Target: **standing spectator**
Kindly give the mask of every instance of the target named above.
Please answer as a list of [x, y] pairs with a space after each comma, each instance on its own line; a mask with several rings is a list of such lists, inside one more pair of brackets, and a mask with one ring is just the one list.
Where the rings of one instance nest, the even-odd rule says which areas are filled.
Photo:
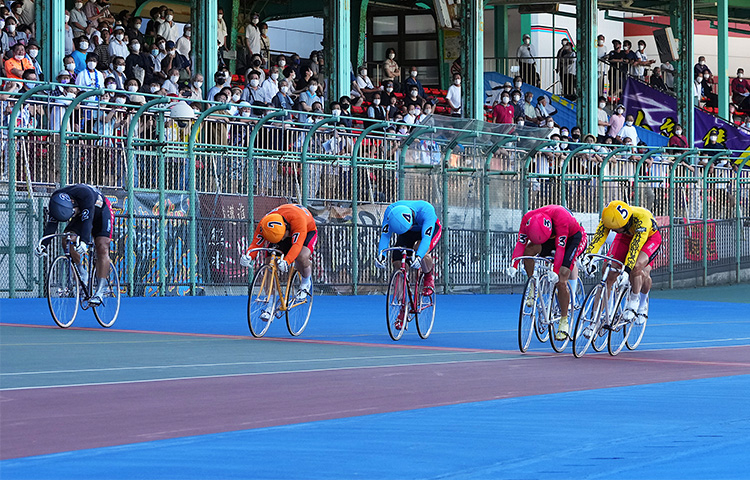
[[599, 97], [597, 114], [597, 136], [596, 141], [599, 143], [603, 143], [607, 135], [607, 130], [610, 124], [609, 122], [609, 118], [605, 109], [606, 105], [606, 98], [602, 96]]
[[536, 117], [536, 121], [539, 126], [543, 126], [547, 124], [548, 120], [552, 120], [551, 116], [557, 113], [557, 111], [553, 106], [549, 104], [548, 98], [542, 95], [537, 98], [537, 105], [535, 109]]
[[142, 23], [141, 17], [131, 17], [128, 22], [128, 26], [126, 30], [127, 40], [132, 43], [135, 40], [142, 45], [145, 43], [145, 37], [140, 30]]
[[624, 114], [625, 110], [623, 105], [619, 104], [615, 109], [615, 113], [610, 117], [608, 133], [607, 133], [609, 137], [615, 138], [620, 132], [625, 122]]
[[537, 126], [537, 115], [535, 106], [533, 105], [534, 93], [530, 91], [526, 91], [523, 106], [523, 114], [526, 126]]
[[26, 56], [25, 46], [20, 43], [13, 45], [12, 50], [13, 56], [12, 56], [6, 60], [4, 66], [6, 75], [8, 78], [19, 79], [19, 80], [23, 77], [23, 73], [27, 70], [33, 69], [33, 66], [30, 61]]
[[510, 95], [504, 91], [501, 95], [501, 103], [497, 104], [493, 109], [493, 114], [494, 122], [497, 123], [510, 124], [514, 123], [514, 109], [512, 105], [510, 105]]
[[695, 79], [693, 85], [693, 98], [694, 106], [700, 107], [700, 103], [704, 95], [703, 88], [703, 73], [695, 73]]
[[710, 107], [714, 108], [718, 107], [718, 95], [713, 92], [713, 79], [712, 75], [709, 70], [703, 73], [702, 88], [703, 96], [706, 100], [706, 107]]
[[538, 75], [537, 74], [535, 62], [536, 54], [534, 46], [531, 43], [531, 38], [529, 34], [524, 34], [522, 43], [517, 50], [517, 57], [520, 68], [520, 75], [523, 79], [524, 83], [539, 87]]
[[635, 53], [635, 59], [633, 64], [631, 68], [631, 75], [642, 81], [645, 81], [645, 68], [655, 63], [655, 60], [649, 60], [645, 52], [646, 44], [644, 40], [638, 40], [638, 49]]
[[20, 45], [26, 46], [28, 42], [28, 36], [23, 32], [18, 30], [18, 21], [13, 17], [11, 16], [6, 18], [6, 32], [8, 39], [8, 45], [10, 49], [17, 44], [22, 44]]
[[560, 60], [560, 74], [562, 82], [563, 96], [571, 101], [575, 101], [577, 97], [575, 92], [576, 82], [576, 54], [573, 50], [573, 43], [568, 42], [564, 45]]
[[400, 90], [401, 70], [396, 60], [396, 51], [392, 48], [388, 48], [386, 51], [386, 58], [383, 64], [384, 77], [384, 81], [391, 81], [396, 89]]
[[453, 84], [449, 88], [446, 95], [446, 100], [450, 108], [452, 116], [461, 116], [462, 112], [462, 100], [461, 83], [462, 79], [460, 74], [453, 74]]
[[613, 50], [609, 52], [607, 58], [610, 64], [609, 74], [610, 86], [610, 91], [613, 97], [619, 98], [622, 92], [626, 78], [628, 69], [627, 62], [627, 52], [623, 50], [621, 41], [617, 39], [613, 39], [612, 42], [613, 46]]
[[[161, 9], [159, 7], [155, 7], [150, 10], [150, 14], [151, 20], [147, 23], [146, 30], [146, 37], [150, 36], [155, 37], [159, 29], [160, 25], [164, 20]], [[150, 42], [154, 39], [144, 39]]]
[[227, 34], [228, 32], [226, 24], [224, 20], [224, 13], [223, 8], [219, 7], [218, 10], [217, 34], [218, 42], [220, 48], [222, 47], [226, 48]]
[[64, 34], [65, 40], [65, 44], [64, 51], [65, 55], [69, 55], [73, 52], [74, 48], [73, 40], [74, 36], [74, 32], [72, 26], [69, 24], [70, 20], [70, 14], [67, 9], [65, 12]]
[[649, 83], [651, 87], [661, 91], [668, 91], [667, 87], [662, 76], [660, 67], [655, 67], [652, 72], [650, 78]]
[[165, 91], [167, 95], [179, 95], [179, 89], [178, 82], [180, 77], [180, 73], [178, 69], [172, 68], [173, 69], [166, 70], [169, 75], [162, 85], [162, 87]]
[[39, 52], [39, 47], [34, 41], [30, 41], [26, 49], [27, 57], [30, 61], [36, 74], [37, 79], [41, 81], [45, 80], [43, 71], [41, 66], [37, 59]]
[[73, 34], [74, 38], [79, 37], [85, 34], [85, 31], [88, 25], [88, 19], [85, 12], [83, 10], [83, 2], [79, 0], [75, 2], [74, 9], [70, 11], [70, 19], [69, 23], [73, 30]]
[[418, 96], [424, 98], [424, 89], [421, 83], [417, 78], [418, 74], [418, 70], [416, 66], [412, 66], [410, 70], [410, 75], [408, 79], [404, 83], [404, 93], [408, 94], [412, 91], [412, 87], [416, 87]]
[[[108, 27], [114, 24], [115, 18], [111, 15], [109, 6], [107, 3], [100, 0], [89, 0], [86, 4], [83, 9], [89, 23], [94, 28], [98, 29], [100, 25]], [[102, 5], [98, 5], [101, 1]]]
[[712, 73], [710, 69], [706, 64], [705, 56], [699, 56], [698, 61], [694, 67], [694, 76], [702, 75], [707, 72], [710, 74]]
[[521, 91], [513, 89], [510, 94], [511, 96], [511, 105], [514, 109], [514, 122], [517, 122], [518, 117], [519, 118], [523, 119], [524, 115], [523, 110], [523, 101], [521, 97]]
[[739, 109], [744, 112], [750, 111], [750, 81], [744, 77], [744, 68], [738, 68], [736, 78], [733, 79], [731, 83], [732, 100]]
[[268, 26], [266, 23], [262, 23], [259, 25], [260, 35], [260, 39], [261, 47], [260, 51], [263, 61], [263, 65], [267, 66], [270, 60], [270, 39], [267, 34], [268, 32]]
[[627, 115], [624, 126], [620, 130], [616, 138], [624, 143], [625, 138], [630, 138], [632, 144], [637, 146], [638, 142], [638, 138], [636, 129], [634, 125], [634, 117], [631, 115]]
[[[683, 134], [683, 128], [680, 124], [676, 124], [674, 130], [674, 134], [670, 138], [668, 145], [670, 147], [672, 147], [684, 149], [688, 148], [688, 143], [686, 138]], [[679, 154], [682, 152], [674, 152], [673, 153]]]
[[[633, 74], [633, 70], [632, 69], [637, 59], [636, 53], [632, 51], [632, 43], [628, 40], [623, 41], [623, 49], [625, 53], [625, 57], [628, 67], [626, 72]], [[632, 145], [636, 145], [635, 143]]]
[[279, 91], [279, 70], [278, 66], [272, 66], [269, 70], [269, 77], [261, 84], [261, 95], [263, 103], [270, 105], [273, 99]]
[[99, 88], [103, 88], [105, 79], [102, 73], [96, 69], [98, 62], [96, 54], [92, 53], [88, 53], [86, 56], [86, 69], [76, 75], [76, 85], [83, 87], [90, 87], [95, 89]]
[[150, 62], [148, 62], [144, 54], [141, 50], [142, 45], [138, 40], [132, 39], [130, 43], [130, 53], [125, 60], [125, 74], [128, 79], [137, 79], [140, 85], [145, 85], [146, 82], [150, 83], [153, 73], [153, 68]]
[[214, 80], [215, 84], [208, 92], [206, 98], [209, 101], [214, 101], [215, 97], [221, 90], [225, 85], [226, 80], [223, 72], [222, 71], [214, 73]]
[[125, 73], [126, 69], [126, 65], [125, 58], [119, 56], [113, 57], [111, 69], [105, 75], [114, 79], [118, 90], [124, 90], [127, 81], [127, 77]]
[[192, 28], [190, 24], [186, 24], [184, 27], [183, 34], [176, 42], [175, 46], [178, 53], [185, 57], [190, 58], [191, 47], [191, 42]]
[[381, 103], [381, 94], [377, 92], [373, 94], [372, 105], [368, 108], [367, 113], [368, 118], [376, 120], [382, 121], [386, 120], [387, 116], [387, 112], [385, 107]]
[[[318, 87], [317, 80], [313, 78], [309, 83], [308, 89], [299, 95], [298, 104], [298, 110], [305, 112], [311, 112], [314, 103], [318, 102], [322, 104], [323, 100], [317, 95]], [[299, 115], [299, 122], [307, 122], [308, 115], [303, 113]]]
[[163, 22], [159, 24], [157, 31], [157, 35], [163, 37], [166, 41], [170, 41], [175, 42], [179, 37], [179, 27], [174, 20], [174, 12], [172, 9], [168, 9], [164, 18]]
[[562, 80], [563, 69], [561, 69], [561, 64], [562, 54], [564, 53], [566, 44], [570, 43], [566, 37], [561, 39], [561, 46], [558, 50], [556, 54], [556, 63], [555, 70], [561, 78], [561, 84]]
[[[163, 70], [161, 61], [162, 57], [160, 48], [155, 44], [151, 49], [150, 55], [146, 58], [153, 70], [153, 76], [152, 83], [155, 82], [161, 83], [166, 79], [166, 75]], [[166, 51], [163, 55], [166, 56]]]
[[18, 20], [19, 24], [23, 24], [31, 26], [32, 31], [35, 35], [35, 6], [34, 1], [30, 0], [19, 0], [13, 4], [19, 6], [15, 7], [14, 14]]
[[[109, 56], [113, 58], [118, 56], [123, 58], [123, 59], [127, 57], [129, 53], [128, 45], [125, 39], [125, 29], [119, 25], [113, 29], [114, 39], [109, 39], [109, 45], [108, 52]], [[100, 55], [100, 61], [105, 61]], [[104, 32], [102, 31], [103, 39], [104, 37]]]
[[74, 44], [76, 49], [71, 55], [75, 62], [75, 74], [78, 75], [82, 71], [86, 69], [86, 56], [88, 51], [89, 45], [88, 38], [84, 35], [74, 39]]
[[106, 71], [111, 63], [109, 49], [111, 39], [109, 30], [106, 26], [99, 29], [100, 36], [98, 46], [97, 44], [92, 52], [96, 54], [99, 61], [98, 68], [102, 71]]
[[166, 54], [161, 63], [161, 70], [164, 72], [168, 72], [174, 69], [178, 70], [178, 76], [184, 71], [186, 72], [186, 78], [191, 77], [189, 65], [186, 58], [178, 54], [174, 42], [170, 40], [171, 41], [166, 42]]
[[598, 69], [597, 67], [598, 75], [598, 86], [600, 94], [604, 94], [604, 90], [605, 78], [608, 76], [609, 66], [607, 62], [606, 63], [608, 54], [605, 42], [606, 40], [604, 35], [600, 34], [597, 38], [597, 47]]
[[260, 31], [257, 25], [259, 24], [259, 14], [255, 11], [251, 16], [251, 21], [245, 28], [245, 36], [248, 58], [254, 54], [261, 54], [261, 42], [260, 38], [261, 36]]
[[660, 67], [666, 88], [670, 91], [674, 91], [674, 68], [670, 62], [663, 62]]
[[190, 90], [191, 93], [190, 98], [195, 100], [199, 100], [203, 99], [203, 93], [202, 88], [204, 84], [204, 76], [199, 73], [194, 75], [191, 81]]

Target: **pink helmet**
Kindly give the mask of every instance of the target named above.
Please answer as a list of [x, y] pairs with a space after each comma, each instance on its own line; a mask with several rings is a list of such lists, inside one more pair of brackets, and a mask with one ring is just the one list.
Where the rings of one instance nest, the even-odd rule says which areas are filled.
[[542, 244], [549, 240], [552, 234], [552, 222], [549, 217], [541, 213], [538, 213], [531, 216], [527, 221], [527, 233], [529, 241], [534, 244]]

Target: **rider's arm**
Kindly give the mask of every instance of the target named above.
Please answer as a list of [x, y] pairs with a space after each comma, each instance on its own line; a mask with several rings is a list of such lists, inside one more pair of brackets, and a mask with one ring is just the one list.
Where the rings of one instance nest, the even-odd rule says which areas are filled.
[[595, 233], [591, 243], [586, 251], [587, 254], [592, 253], [598, 253], [601, 248], [604, 244], [609, 234], [610, 230], [606, 227], [600, 222]]
[[96, 203], [99, 194], [87, 186], [77, 186], [74, 193], [79, 211], [80, 219], [82, 223], [80, 240], [90, 245], [93, 241], [92, 237], [93, 219], [96, 212]]
[[635, 265], [639, 254], [648, 239], [648, 226], [646, 225], [641, 217], [634, 214], [633, 217], [633, 224], [634, 234], [630, 244], [625, 263], [624, 269], [627, 274], [635, 267]]
[[433, 207], [430, 204], [428, 208], [423, 210], [422, 227], [421, 234], [422, 238], [416, 253], [418, 257], [423, 258], [429, 251], [433, 238], [437, 233], [437, 223], [438, 219]]
[[[255, 248], [259, 248], [263, 246], [265, 242], [265, 240], [260, 232], [261, 228], [260, 222], [256, 227], [253, 237], [252, 242], [246, 251], [246, 253]], [[258, 253], [257, 251], [248, 254], [253, 259], [255, 259]]]
[[[49, 219], [44, 228], [43, 236], [51, 235], [56, 233], [58, 229], [58, 222], [53, 219]], [[53, 238], [48, 238], [44, 240], [43, 239], [42, 243], [45, 247], [49, 245], [52, 239]]]
[[[516, 244], [512, 254], [512, 260], [522, 256], [528, 243], [528, 239], [526, 230], [526, 226], [528, 218], [531, 215], [528, 211], [522, 218], [520, 226]], [[512, 266], [517, 269], [520, 261], [520, 260], [515, 260]]]
[[391, 233], [388, 228], [388, 225], [385, 221], [381, 227], [381, 234], [378, 246], [378, 256], [381, 251], [389, 247], [391, 235]]

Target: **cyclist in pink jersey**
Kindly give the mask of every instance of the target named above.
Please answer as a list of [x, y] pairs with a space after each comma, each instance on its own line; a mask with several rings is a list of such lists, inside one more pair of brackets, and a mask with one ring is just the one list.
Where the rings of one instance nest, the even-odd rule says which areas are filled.
[[[561, 314], [561, 319], [556, 338], [562, 342], [568, 335], [569, 326], [568, 319], [568, 309], [570, 301], [570, 292], [567, 287], [568, 279], [572, 281], [571, 290], [575, 291], [578, 274], [576, 259], [586, 250], [587, 240], [585, 231], [568, 209], [557, 205], [549, 205], [527, 212], [522, 219], [517, 242], [512, 254], [513, 264], [506, 272], [510, 275], [516, 275], [519, 261], [514, 259], [520, 256], [551, 256], [554, 252], [554, 265], [548, 276], [549, 280], [557, 285]], [[534, 261], [523, 261], [527, 275], [533, 275]], [[533, 305], [536, 293], [531, 288], [526, 301], [528, 306]]]

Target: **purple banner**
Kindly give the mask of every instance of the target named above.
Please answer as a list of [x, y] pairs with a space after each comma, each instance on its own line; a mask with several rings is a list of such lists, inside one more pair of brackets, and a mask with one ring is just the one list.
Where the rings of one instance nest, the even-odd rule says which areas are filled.
[[[623, 103], [626, 109], [626, 114], [633, 115], [636, 125], [660, 134], [668, 138], [672, 136], [674, 127], [677, 123], [677, 100], [669, 95], [654, 89], [638, 81], [628, 78], [623, 95]], [[730, 150], [742, 151], [738, 160], [750, 155], [750, 132], [745, 131], [728, 122], [707, 113], [699, 108], [695, 108], [695, 148], [702, 148], [712, 131], [718, 134], [718, 142], [723, 144]]]

